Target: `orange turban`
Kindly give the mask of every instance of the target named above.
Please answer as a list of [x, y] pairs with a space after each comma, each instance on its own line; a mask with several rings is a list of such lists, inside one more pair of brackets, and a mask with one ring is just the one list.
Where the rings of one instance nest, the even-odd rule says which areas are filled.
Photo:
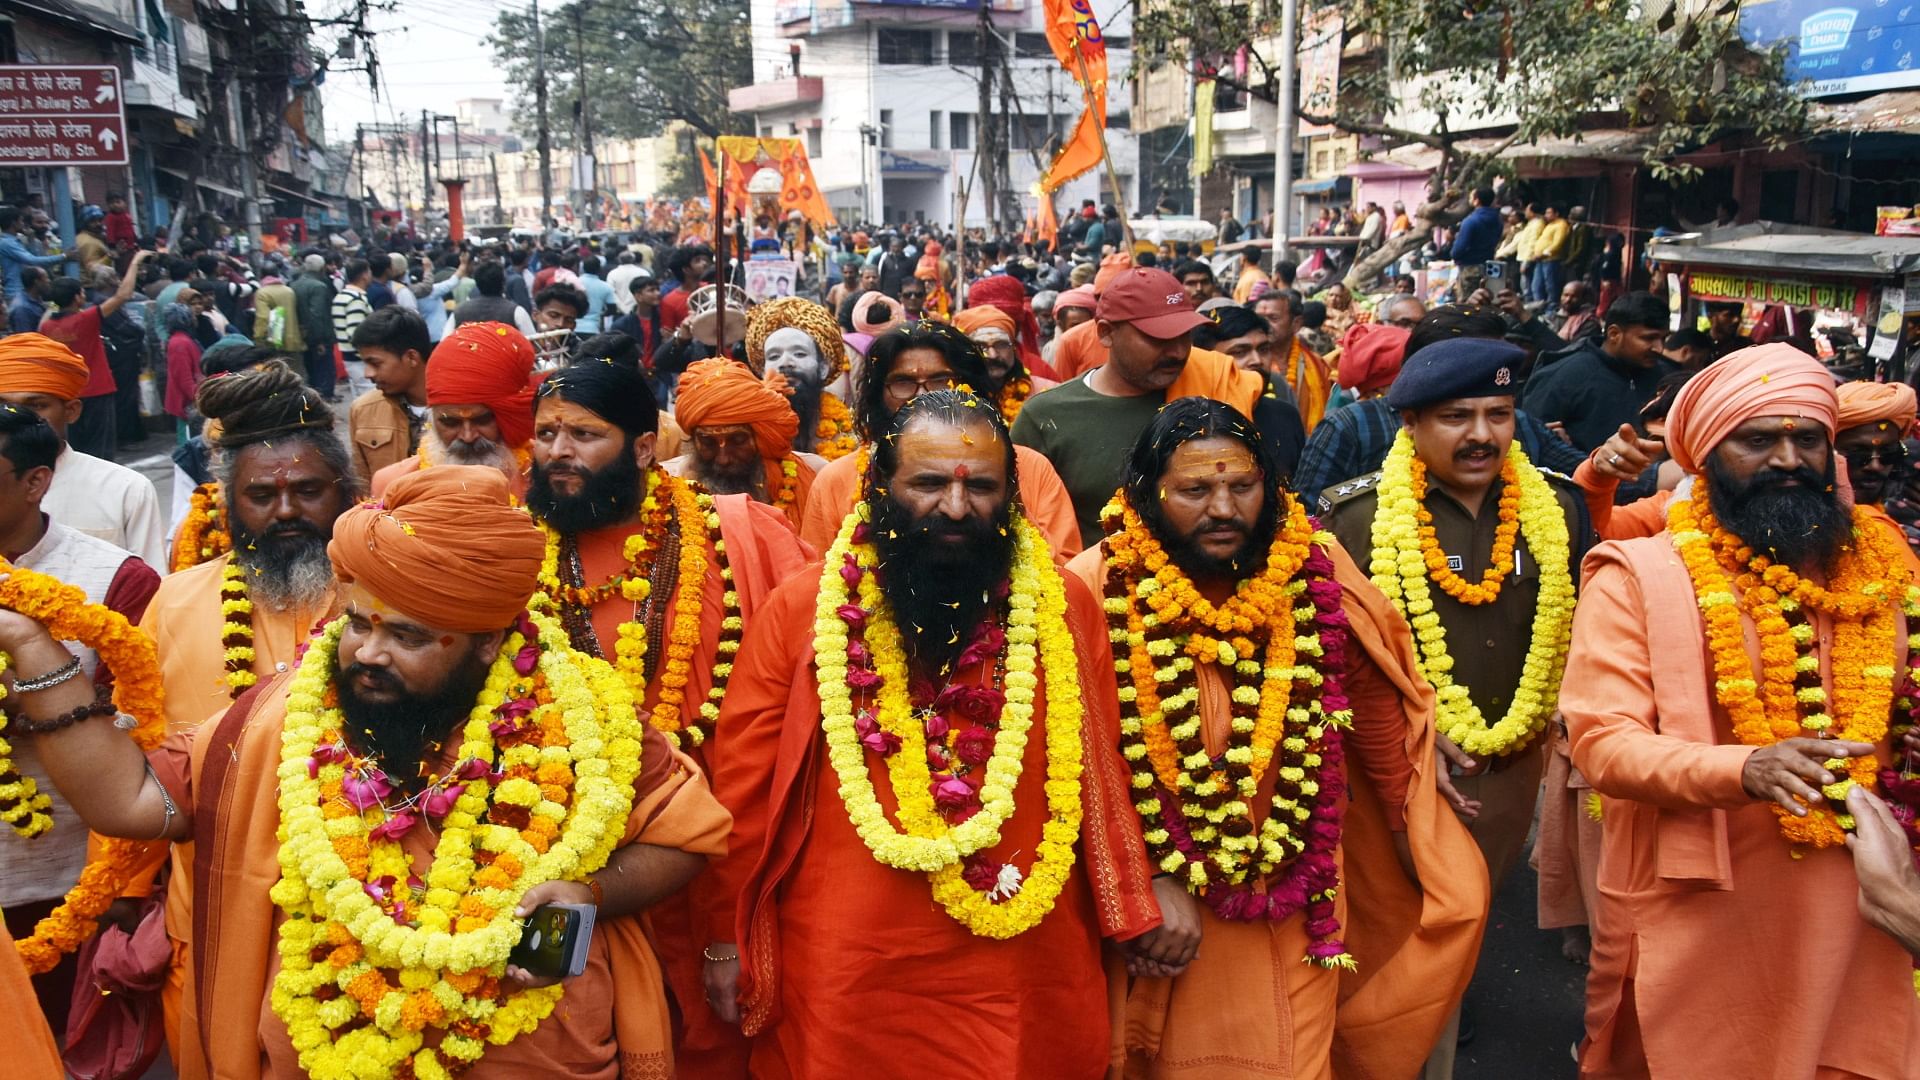
[[44, 394], [64, 400], [78, 400], [89, 381], [89, 370], [86, 360], [62, 343], [37, 332], [26, 332], [0, 338], [0, 393]]
[[851, 312], [851, 319], [856, 331], [877, 336], [906, 322], [904, 310], [897, 301], [878, 291], [869, 291], [862, 294], [856, 299]]
[[675, 398], [675, 418], [690, 436], [698, 427], [744, 425], [752, 427], [761, 458], [776, 461], [789, 453], [798, 430], [798, 417], [784, 395], [752, 374], [751, 370], [734, 360], [712, 359], [694, 362], [681, 376]]
[[1096, 294], [1104, 291], [1107, 285], [1125, 271], [1133, 267], [1133, 259], [1131, 253], [1117, 252], [1103, 257], [1091, 286]]
[[512, 507], [507, 479], [497, 468], [445, 465], [406, 473], [386, 488], [383, 501], [351, 508], [337, 519], [328, 553], [340, 581], [361, 584], [386, 604], [429, 627], [460, 633], [483, 633], [507, 627], [525, 608], [536, 587], [536, 577], [545, 552], [545, 539], [527, 514]]
[[1843, 384], [1837, 389], [1838, 415], [1836, 432], [1874, 422], [1890, 423], [1903, 433], [1914, 426], [1916, 418], [1916, 394], [1912, 387], [1903, 383], [1885, 383], [1856, 381]]
[[1011, 341], [1017, 332], [1013, 318], [999, 308], [991, 306], [968, 307], [955, 314], [952, 324], [965, 334], [971, 335], [975, 331], [989, 326], [1002, 330]]
[[536, 356], [529, 341], [513, 327], [493, 322], [462, 323], [433, 349], [427, 369], [427, 405], [483, 405], [492, 411], [504, 442], [514, 450], [529, 444], [533, 435], [534, 395], [531, 378]]
[[1818, 361], [1790, 345], [1778, 343], [1739, 349], [1704, 369], [1679, 389], [1668, 418], [1666, 441], [1674, 460], [1689, 474], [1700, 473], [1713, 449], [1740, 425], [1759, 416], [1797, 417], [1817, 421], [1831, 434], [1836, 430], [1838, 406], [1833, 377]]

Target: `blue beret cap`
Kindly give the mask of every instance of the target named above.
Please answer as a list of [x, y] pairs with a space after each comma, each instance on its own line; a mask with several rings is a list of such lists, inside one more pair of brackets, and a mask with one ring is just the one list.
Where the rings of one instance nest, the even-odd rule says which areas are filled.
[[1407, 358], [1387, 394], [1387, 404], [1395, 410], [1414, 409], [1453, 399], [1517, 395], [1525, 351], [1518, 346], [1494, 338], [1451, 338], [1425, 346]]

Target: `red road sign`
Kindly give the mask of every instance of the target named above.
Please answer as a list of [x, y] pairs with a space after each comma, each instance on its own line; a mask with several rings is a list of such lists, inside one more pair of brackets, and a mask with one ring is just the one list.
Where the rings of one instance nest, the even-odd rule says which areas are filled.
[[76, 166], [125, 165], [129, 162], [121, 72], [112, 66], [0, 65], [0, 166]]

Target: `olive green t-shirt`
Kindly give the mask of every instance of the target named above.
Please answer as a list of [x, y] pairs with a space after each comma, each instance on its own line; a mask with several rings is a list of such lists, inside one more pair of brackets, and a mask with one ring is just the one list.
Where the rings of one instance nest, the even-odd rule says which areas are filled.
[[1139, 437], [1165, 403], [1164, 395], [1158, 393], [1129, 397], [1106, 396], [1087, 387], [1084, 375], [1031, 397], [1023, 406], [1012, 428], [1012, 441], [1038, 451], [1049, 460], [1064, 483], [1073, 502], [1084, 545], [1091, 548], [1104, 536], [1098, 513], [1120, 486], [1127, 458]]

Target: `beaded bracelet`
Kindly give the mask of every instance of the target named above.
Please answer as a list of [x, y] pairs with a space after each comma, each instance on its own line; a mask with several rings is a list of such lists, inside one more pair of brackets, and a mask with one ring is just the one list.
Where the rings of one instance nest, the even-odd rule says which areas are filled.
[[54, 718], [38, 721], [22, 716], [15, 720], [15, 729], [23, 734], [42, 735], [57, 732], [91, 718], [116, 715], [117, 709], [111, 701], [99, 700], [74, 708]]

